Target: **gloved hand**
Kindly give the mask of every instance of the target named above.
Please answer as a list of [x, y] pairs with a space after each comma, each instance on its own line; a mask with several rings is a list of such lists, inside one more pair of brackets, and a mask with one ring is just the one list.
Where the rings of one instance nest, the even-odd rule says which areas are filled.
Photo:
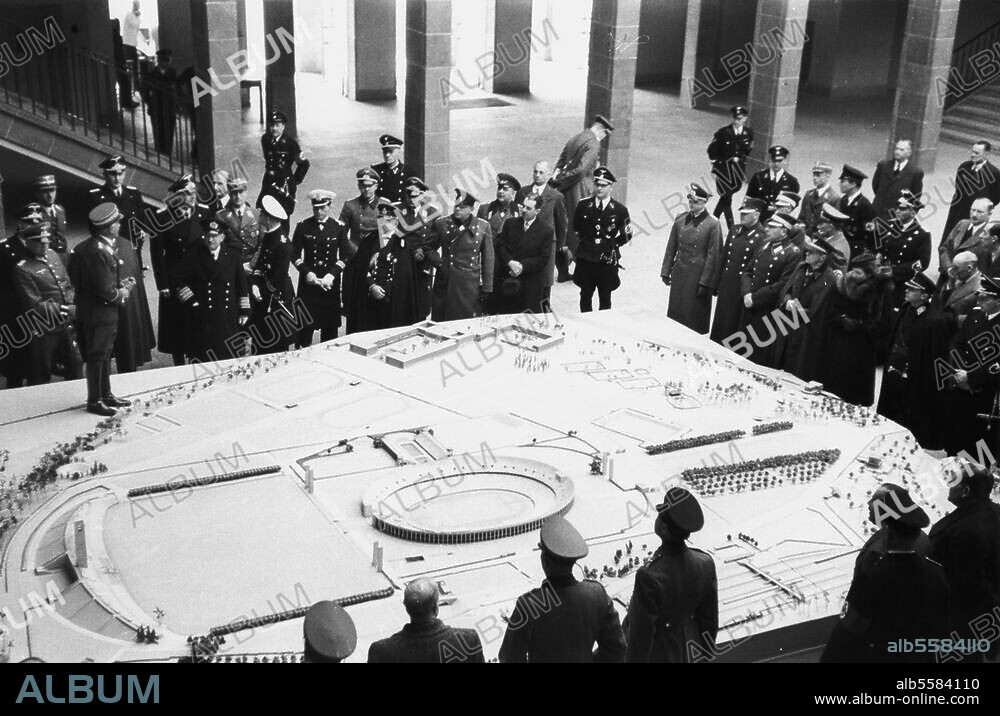
[[262, 298], [261, 292], [259, 286], [254, 283], [251, 287], [251, 293], [255, 301], [260, 302]]
[[376, 285], [371, 285], [370, 291], [373, 297], [377, 300], [381, 300], [385, 298], [386, 294], [384, 290], [380, 286]]
[[749, 309], [753, 308], [753, 301], [752, 294], [746, 294], [744, 297], [744, 304], [745, 308]]
[[670, 285], [671, 287], [671, 280], [669, 276], [661, 276], [661, 279], [665, 286], [669, 287]]
[[709, 296], [711, 290], [707, 286], [699, 285], [697, 291], [697, 298], [703, 298]]

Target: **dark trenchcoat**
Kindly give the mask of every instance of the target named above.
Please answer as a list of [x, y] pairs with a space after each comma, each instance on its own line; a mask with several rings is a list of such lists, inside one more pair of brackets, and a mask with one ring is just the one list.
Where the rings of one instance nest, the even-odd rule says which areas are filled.
[[[173, 274], [179, 267], [187, 251], [201, 243], [202, 230], [200, 223], [208, 210], [208, 206], [199, 204], [188, 217], [178, 221], [180, 210], [164, 209], [156, 214], [156, 225], [168, 227], [154, 235], [150, 243], [151, 262], [157, 290], [162, 291], [171, 288]], [[187, 313], [174, 293], [168, 297], [159, 299], [158, 339], [157, 344], [159, 352], [169, 354], [184, 354], [188, 349], [188, 339]]]
[[126, 240], [120, 240], [116, 246], [121, 262], [121, 280], [131, 277], [136, 282], [126, 302], [121, 306], [117, 332], [115, 341], [114, 356], [118, 373], [134, 372], [141, 366], [152, 360], [151, 351], [157, 344], [147, 295], [137, 250]]
[[[960, 638], [978, 638], [971, 625], [976, 619], [988, 614], [995, 615], [1000, 602], [1000, 505], [988, 499], [960, 506], [937, 522], [930, 530], [931, 558], [942, 564], [951, 586], [951, 627], [957, 631]], [[997, 653], [998, 641], [994, 638], [992, 652]]]
[[681, 214], [672, 226], [661, 267], [661, 276], [670, 280], [670, 289], [667, 316], [672, 319], [701, 334], [708, 333], [711, 317], [711, 299], [720, 281], [722, 243], [720, 223], [703, 210], [697, 217], [688, 212]]
[[771, 314], [777, 306], [778, 296], [802, 258], [802, 252], [789, 240], [782, 242], [769, 242], [762, 244], [752, 262], [744, 269], [741, 280], [741, 290], [744, 296], [751, 294], [752, 306], [744, 309], [742, 322], [747, 341], [753, 347], [748, 359], [761, 365], [774, 367], [774, 341], [780, 330]]
[[686, 663], [712, 659], [715, 655], [715, 642], [718, 630], [718, 591], [715, 565], [712, 555], [681, 543], [662, 546], [655, 554], [652, 561], [637, 571], [635, 585], [626, 620], [628, 647], [626, 658], [627, 662]]
[[[497, 280], [494, 284], [494, 294], [497, 298], [497, 306], [500, 313], [543, 312], [542, 302], [545, 296], [545, 270], [549, 266], [555, 242], [552, 228], [537, 217], [526, 232], [524, 228], [525, 221], [522, 216], [506, 220], [497, 242]], [[521, 287], [514, 295], [504, 295], [503, 282], [510, 274], [508, 263], [513, 260], [522, 263], [522, 272], [518, 278]]]
[[[510, 617], [499, 654], [501, 663], [615, 663], [624, 660], [626, 646], [618, 614], [604, 587], [598, 582], [589, 580], [579, 581], [572, 577], [545, 580], [540, 587], [520, 596]], [[594, 654], [595, 642], [598, 650]]]
[[372, 259], [379, 249], [379, 238], [377, 229], [361, 234], [354, 254], [348, 262], [342, 277], [343, 299], [343, 312], [346, 319], [346, 333], [350, 334], [372, 329], [368, 315], [368, 286], [367, 275]]
[[425, 252], [440, 250], [440, 265], [437, 269], [432, 298], [432, 317], [435, 322], [471, 318], [483, 314], [484, 306], [480, 298], [481, 293], [491, 293], [493, 289], [495, 256], [493, 239], [489, 223], [471, 216], [466, 223], [460, 224], [452, 217], [438, 219], [433, 226]]
[[719, 343], [740, 330], [744, 307], [741, 277], [748, 264], [752, 262], [759, 248], [765, 240], [765, 233], [762, 225], [758, 223], [752, 227], [748, 228], [738, 225], [731, 230], [721, 254], [721, 262], [722, 266], [717, 291], [717, 301], [710, 336], [711, 340]]
[[434, 619], [425, 624], [410, 623], [403, 626], [402, 630], [387, 638], [371, 643], [368, 654], [368, 663], [484, 663], [483, 650], [479, 634], [475, 629], [455, 628], [446, 625], [439, 619]]
[[809, 336], [809, 327], [815, 319], [819, 300], [830, 287], [834, 285], [835, 279], [832, 269], [825, 267], [815, 272], [803, 261], [796, 268], [779, 293], [776, 310], [781, 312], [788, 321], [783, 324], [787, 327], [795, 323], [794, 317], [786, 308], [787, 301], [795, 299], [804, 311], [804, 317], [798, 317], [799, 328], [794, 329], [788, 328], [786, 333], [779, 330], [772, 353], [772, 367], [779, 368], [806, 380], [805, 370], [801, 364], [802, 346]]
[[200, 361], [225, 360], [238, 357], [230, 341], [240, 330], [239, 320], [241, 316], [249, 316], [250, 307], [247, 275], [243, 267], [241, 253], [224, 245], [220, 247], [218, 258], [214, 260], [207, 246], [202, 243], [188, 251], [173, 278], [176, 295], [180, 296], [185, 307], [189, 312], [191, 353]]

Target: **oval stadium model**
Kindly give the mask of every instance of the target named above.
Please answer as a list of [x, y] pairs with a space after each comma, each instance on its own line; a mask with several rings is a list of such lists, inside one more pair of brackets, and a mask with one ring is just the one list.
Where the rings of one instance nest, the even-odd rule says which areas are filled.
[[416, 542], [451, 544], [485, 541], [522, 534], [539, 528], [545, 518], [568, 511], [573, 502], [574, 488], [572, 480], [547, 464], [522, 458], [502, 457], [480, 463], [451, 459], [414, 466], [401, 475], [397, 473], [369, 488], [362, 501], [362, 513], [371, 519], [374, 527], [387, 534]]

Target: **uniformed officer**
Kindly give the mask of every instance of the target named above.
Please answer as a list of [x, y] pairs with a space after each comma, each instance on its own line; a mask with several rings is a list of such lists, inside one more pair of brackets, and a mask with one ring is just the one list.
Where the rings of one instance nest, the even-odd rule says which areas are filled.
[[733, 228], [726, 240], [721, 257], [722, 270], [716, 292], [717, 300], [710, 335], [711, 340], [720, 343], [740, 330], [744, 306], [741, 288], [741, 277], [748, 264], [752, 262], [758, 250], [766, 240], [764, 228], [760, 218], [766, 209], [766, 204], [761, 200], [746, 196], [739, 211], [740, 224]]
[[66, 232], [67, 226], [66, 209], [60, 204], [56, 203], [57, 189], [55, 175], [43, 175], [36, 178], [33, 183], [37, 202], [41, 205], [44, 220], [50, 224], [50, 249], [58, 255], [64, 266], [68, 263]]
[[850, 245], [841, 228], [851, 219], [832, 204], [826, 203], [820, 208], [820, 216], [814, 231], [815, 236], [826, 240], [835, 250], [836, 254], [831, 254], [830, 266], [834, 271], [838, 271], [842, 274], [846, 271], [851, 262], [853, 256]]
[[776, 210], [775, 201], [781, 191], [800, 192], [799, 180], [787, 171], [789, 152], [787, 148], [781, 145], [773, 145], [768, 149], [769, 159], [769, 167], [754, 174], [749, 182], [746, 196], [763, 200], [767, 206], [762, 220], [766, 222]]
[[378, 249], [371, 259], [367, 273], [368, 296], [364, 330], [374, 330], [412, 325], [424, 317], [417, 314], [417, 266], [414, 254], [419, 237], [404, 230], [400, 223], [401, 207], [385, 198], [380, 196], [378, 207], [379, 214]]
[[905, 289], [904, 284], [917, 273], [929, 268], [932, 247], [930, 233], [923, 228], [917, 219], [917, 213], [924, 207], [919, 198], [908, 190], [903, 190], [899, 196], [894, 218], [882, 225], [885, 229], [877, 234], [882, 261], [891, 268], [895, 288], [893, 293], [892, 306], [899, 306], [902, 302]]
[[831, 183], [833, 168], [827, 162], [817, 161], [812, 168], [812, 176], [813, 186], [804, 194], [799, 219], [805, 226], [806, 233], [811, 236], [821, 220], [821, 212], [824, 204], [836, 204], [840, 198], [840, 193]]
[[732, 123], [716, 131], [707, 151], [712, 164], [712, 173], [716, 180], [719, 199], [713, 212], [714, 218], [724, 215], [731, 231], [735, 227], [731, 206], [732, 196], [740, 190], [746, 179], [746, 159], [751, 153], [754, 140], [753, 130], [747, 125], [748, 109], [743, 106], [735, 106], [731, 108]]
[[144, 228], [144, 202], [141, 194], [135, 186], [123, 186], [124, 173], [127, 167], [121, 155], [112, 155], [99, 164], [105, 179], [105, 185], [89, 190], [89, 208], [92, 209], [105, 202], [114, 203], [123, 217], [120, 227], [121, 236], [129, 240], [139, 256], [140, 264], [146, 271], [146, 265], [142, 257], [142, 249], [149, 234]]
[[229, 201], [225, 208], [214, 216], [225, 226], [225, 245], [236, 252], [240, 257], [246, 273], [250, 275], [258, 252], [260, 236], [257, 213], [253, 207], [247, 200], [247, 181], [239, 177], [231, 177], [227, 182]]
[[294, 294], [289, 272], [293, 256], [292, 244], [282, 227], [289, 217], [274, 196], [264, 196], [260, 224], [262, 235], [260, 249], [253, 273], [251, 287], [253, 302], [252, 317], [253, 337], [261, 345], [255, 346], [256, 353], [276, 353], [286, 351], [295, 336], [288, 333], [288, 323], [295, 318], [291, 310]]
[[429, 193], [429, 188], [419, 177], [411, 176], [404, 181], [405, 198], [401, 215], [401, 229], [412, 236], [414, 241], [414, 257], [417, 267], [417, 274], [415, 278], [417, 298], [416, 313], [420, 321], [430, 314], [434, 265], [426, 255], [424, 250], [434, 222], [441, 217], [443, 210]]
[[249, 319], [250, 309], [248, 281], [239, 252], [224, 245], [224, 225], [216, 218], [206, 217], [201, 220], [202, 239], [186, 251], [171, 279], [174, 295], [187, 313], [189, 332], [188, 339], [189, 353], [197, 360], [205, 362], [237, 358], [242, 352], [242, 345], [234, 344], [234, 338]]
[[657, 516], [654, 528], [662, 543], [650, 562], [637, 571], [634, 589], [627, 616], [628, 646], [626, 662], [689, 663], [714, 659], [718, 626], [718, 594], [715, 564], [711, 554], [687, 546], [685, 541], [704, 524], [703, 512], [694, 495], [682, 488], [672, 487], [667, 491], [663, 503], [657, 506]]
[[493, 290], [495, 255], [492, 231], [488, 222], [473, 215], [473, 209], [478, 201], [476, 197], [460, 189], [456, 189], [456, 200], [452, 216], [436, 220], [423, 252], [437, 268], [432, 294], [432, 318], [436, 321], [456, 320], [475, 317], [484, 313], [484, 306]]
[[10, 389], [22, 387], [29, 378], [29, 356], [26, 347], [29, 340], [30, 332], [16, 324], [23, 310], [20, 298], [15, 287], [14, 272], [18, 263], [28, 256], [24, 233], [29, 227], [42, 223], [43, 213], [40, 204], [32, 203], [22, 208], [17, 214], [17, 224], [15, 234], [0, 242], [0, 334], [4, 339], [0, 344], [0, 367], [6, 378], [6, 388]]
[[322, 601], [313, 605], [306, 613], [303, 626], [304, 644], [303, 663], [339, 663], [351, 655], [355, 650], [357, 643], [357, 635], [356, 628], [349, 614], [338, 603], [331, 601]]
[[879, 248], [874, 245], [873, 224], [876, 215], [872, 204], [860, 191], [867, 174], [845, 163], [840, 176], [840, 189], [842, 194], [838, 209], [849, 217], [842, 228], [854, 255], [859, 254], [866, 250], [876, 253]]
[[110, 384], [110, 362], [119, 316], [119, 306], [126, 302], [136, 281], [130, 277], [121, 279], [121, 262], [116, 250], [124, 217], [113, 203], [107, 202], [94, 207], [88, 217], [91, 236], [76, 248], [70, 264], [70, 274], [75, 287], [77, 312], [80, 330], [80, 340], [86, 367], [87, 391], [87, 411], [103, 417], [115, 416], [118, 408], [130, 406], [132, 402], [114, 397]]
[[577, 581], [573, 575], [574, 563], [588, 554], [589, 548], [580, 533], [563, 517], [557, 515], [546, 519], [542, 526], [540, 536], [541, 563], [545, 578], [540, 587], [520, 596], [510, 616], [499, 654], [499, 661], [506, 663], [562, 663], [621, 662], [625, 655], [625, 642], [618, 614], [602, 584], [591, 580]]
[[579, 241], [575, 254], [576, 262], [574, 282], [580, 289], [580, 312], [589, 312], [593, 310], [592, 303], [593, 295], [596, 289], [599, 299], [599, 310], [611, 309], [611, 293], [620, 286], [620, 248], [632, 240], [632, 229], [628, 210], [624, 205], [610, 197], [616, 178], [607, 167], [600, 166], [593, 173], [594, 195], [577, 203], [572, 225]]
[[356, 173], [359, 195], [345, 202], [340, 215], [340, 221], [346, 226], [349, 240], [356, 250], [354, 255], [348, 263], [342, 278], [344, 314], [346, 318], [346, 330], [348, 334], [362, 330], [368, 293], [366, 274], [372, 257], [378, 249], [377, 230], [377, 193], [379, 178], [378, 173], [370, 167], [364, 167]]
[[14, 275], [17, 290], [34, 335], [28, 347], [29, 386], [48, 383], [51, 377], [53, 365], [57, 361], [65, 367], [64, 379], [69, 380], [79, 379], [82, 375], [82, 363], [72, 323], [76, 316], [74, 291], [63, 263], [55, 252], [49, 248], [51, 224], [41, 223], [29, 227], [24, 233], [28, 256], [16, 265]]
[[[310, 167], [310, 162], [305, 156], [296, 139], [286, 132], [287, 115], [274, 109], [270, 114], [268, 132], [261, 136], [261, 143], [265, 166], [265, 172], [257, 203], [258, 209], [263, 207], [262, 201], [265, 196], [272, 196], [279, 202], [287, 216], [291, 216], [294, 212], [297, 189], [304, 179]], [[283, 232], [287, 235], [289, 227], [287, 218], [282, 225]]]
[[175, 366], [184, 365], [187, 356], [192, 354], [188, 323], [189, 311], [182, 306], [173, 288], [173, 278], [188, 251], [199, 245], [203, 231], [201, 222], [210, 216], [210, 206], [198, 202], [195, 185], [191, 174], [186, 174], [171, 184], [166, 199], [167, 207], [156, 214], [156, 227], [167, 227], [152, 238], [150, 249], [151, 261], [156, 285], [159, 295], [159, 312], [157, 349], [161, 352], [171, 355]]
[[293, 236], [293, 262], [299, 272], [298, 293], [311, 319], [310, 323], [299, 331], [296, 341], [298, 349], [311, 345], [314, 331], [319, 330], [323, 342], [336, 338], [341, 321], [340, 276], [355, 250], [347, 237], [347, 230], [343, 223], [332, 216], [332, 203], [337, 194], [324, 190], [315, 190], [309, 195], [314, 215], [298, 223]]
[[504, 222], [509, 218], [520, 215], [520, 209], [515, 200], [516, 194], [521, 188], [520, 182], [510, 174], [501, 172], [497, 174], [497, 194], [495, 200], [486, 205], [481, 205], [478, 212], [478, 218], [487, 220], [490, 224], [494, 237], [498, 236], [503, 227]]
[[773, 350], [768, 350], [774, 343], [767, 344], [771, 332], [775, 331], [770, 314], [776, 309], [778, 296], [802, 258], [802, 251], [791, 242], [791, 232], [795, 224], [794, 218], [784, 213], [775, 213], [766, 224], [766, 242], [758, 251], [754, 259], [744, 270], [741, 278], [744, 306], [743, 325], [754, 348], [748, 358], [758, 364], [773, 367]]
[[887, 483], [882, 486], [884, 496], [877, 504], [877, 512], [887, 529], [885, 549], [869, 549], [858, 561], [839, 621], [835, 626], [821, 659], [824, 663], [893, 662], [934, 662], [938, 655], [932, 651], [890, 651], [890, 642], [949, 638], [949, 588], [945, 572], [941, 565], [918, 553], [916, 534], [930, 523], [928, 516], [903, 487]]
[[[948, 500], [957, 508], [933, 525], [930, 533], [931, 557], [943, 565], [951, 587], [951, 623], [961, 639], [988, 639], [991, 643], [989, 654], [995, 656], [1000, 645], [994, 621], [984, 628], [983, 615], [993, 615], [1000, 604], [1000, 506], [991, 498], [997, 481], [990, 467], [972, 465], [962, 459], [951, 471]], [[970, 660], [981, 661], [982, 654], [978, 653]]]
[[371, 165], [379, 176], [378, 194], [394, 203], [401, 203], [404, 198], [404, 185], [406, 178], [411, 176], [415, 173], [400, 160], [403, 141], [389, 134], [384, 134], [379, 137], [383, 158], [383, 162]]

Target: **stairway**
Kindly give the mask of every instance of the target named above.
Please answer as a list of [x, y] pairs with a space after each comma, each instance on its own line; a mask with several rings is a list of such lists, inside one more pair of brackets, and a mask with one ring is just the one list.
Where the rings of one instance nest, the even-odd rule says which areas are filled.
[[977, 141], [985, 139], [990, 142], [995, 148], [1000, 147], [1000, 83], [994, 82], [983, 87], [946, 111], [943, 117], [940, 139], [968, 146]]

